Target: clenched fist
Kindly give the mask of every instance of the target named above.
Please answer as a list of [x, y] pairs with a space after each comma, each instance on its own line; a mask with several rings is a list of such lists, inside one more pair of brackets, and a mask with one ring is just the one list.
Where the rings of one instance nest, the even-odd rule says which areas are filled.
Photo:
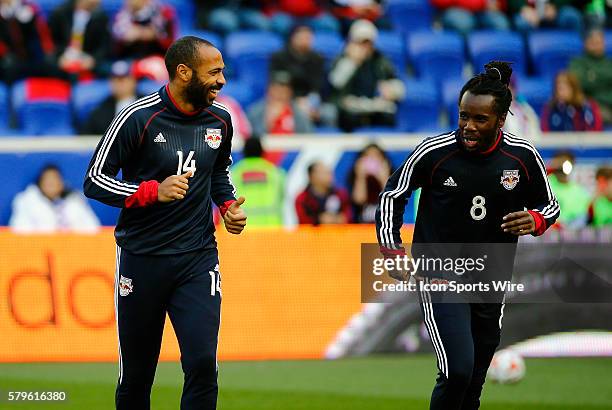
[[181, 175], [173, 175], [166, 178], [158, 187], [158, 201], [161, 202], [173, 202], [172, 201], [184, 199], [185, 196], [189, 187], [188, 180], [192, 175], [192, 171], [189, 171]]

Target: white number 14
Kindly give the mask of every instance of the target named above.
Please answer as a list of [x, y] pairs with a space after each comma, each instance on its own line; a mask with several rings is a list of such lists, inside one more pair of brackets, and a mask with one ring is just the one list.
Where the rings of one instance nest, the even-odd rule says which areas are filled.
[[192, 178], [195, 174], [196, 170], [195, 160], [193, 158], [195, 151], [191, 150], [183, 163], [183, 151], [177, 151], [178, 157], [178, 163], [177, 176], [187, 172], [192, 171]]

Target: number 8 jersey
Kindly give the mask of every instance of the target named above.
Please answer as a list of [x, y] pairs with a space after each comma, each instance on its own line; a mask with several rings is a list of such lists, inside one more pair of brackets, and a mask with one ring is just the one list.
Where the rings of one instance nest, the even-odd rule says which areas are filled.
[[[84, 191], [87, 196], [109, 205], [122, 208], [115, 231], [115, 238], [119, 246], [133, 253], [142, 254], [175, 254], [199, 249], [215, 247], [212, 201], [223, 210], [235, 197], [235, 190], [230, 177], [232, 127], [230, 113], [226, 107], [216, 102], [204, 109], [194, 112], [185, 112], [180, 109], [166, 86], [155, 93], [138, 100], [124, 109], [115, 117], [98, 145], [88, 168], [84, 183]], [[193, 171], [185, 199], [164, 203], [157, 202], [157, 185], [169, 176], [183, 173]], [[116, 178], [121, 169], [122, 179]]]
[[419, 144], [398, 170], [390, 177], [380, 197], [376, 218], [378, 242], [384, 247], [392, 249], [402, 243], [400, 235], [405, 205], [412, 191], [421, 188], [418, 210], [413, 239], [413, 243], [508, 243], [517, 242], [518, 237], [502, 230], [502, 218], [508, 213], [525, 210], [533, 210], [536, 221], [536, 234], [541, 234], [556, 220], [560, 211], [557, 201], [549, 185], [543, 160], [531, 143], [501, 131], [494, 145], [486, 152], [470, 152], [464, 149], [459, 138], [460, 130], [449, 133], [426, 139]]

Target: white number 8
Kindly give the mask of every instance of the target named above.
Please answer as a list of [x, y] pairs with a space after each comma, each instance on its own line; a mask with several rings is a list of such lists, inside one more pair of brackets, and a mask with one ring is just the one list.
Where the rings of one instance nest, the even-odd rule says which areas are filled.
[[484, 219], [486, 215], [485, 200], [483, 196], [478, 195], [473, 198], [472, 202], [472, 206], [470, 210], [470, 214], [473, 219], [478, 221]]

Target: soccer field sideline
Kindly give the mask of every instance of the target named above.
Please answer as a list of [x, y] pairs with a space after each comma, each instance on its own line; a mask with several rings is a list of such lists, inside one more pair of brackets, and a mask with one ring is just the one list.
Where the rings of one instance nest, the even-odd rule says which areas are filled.
[[[219, 410], [308, 409], [425, 409], [432, 386], [435, 358], [429, 355], [412, 356], [383, 356], [327, 361], [286, 361], [220, 362]], [[527, 377], [517, 385], [498, 385], [486, 383], [481, 409], [560, 410], [591, 409], [595, 410], [612, 409], [612, 392], [610, 388], [612, 358], [572, 358], [568, 359], [527, 359]], [[4, 397], [0, 404], [0, 409], [34, 409], [40, 407], [51, 409], [80, 409], [93, 410], [113, 408], [114, 383], [117, 376], [117, 365], [113, 363], [42, 363], [20, 364], [0, 364], [0, 389], [5, 396], [7, 390], [66, 390], [69, 402], [55, 404], [7, 403]], [[152, 409], [177, 409], [180, 398], [182, 375], [179, 363], [165, 362], [159, 365], [152, 397]]]

